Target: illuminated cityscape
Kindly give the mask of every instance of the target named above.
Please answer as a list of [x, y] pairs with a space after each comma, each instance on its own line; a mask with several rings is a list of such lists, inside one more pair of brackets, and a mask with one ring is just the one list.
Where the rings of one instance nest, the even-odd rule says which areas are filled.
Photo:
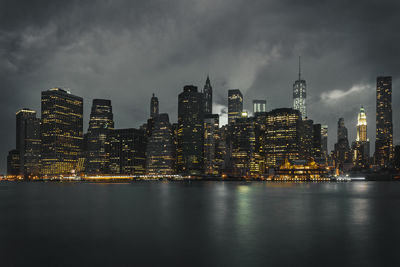
[[339, 176], [363, 173], [367, 177], [373, 177], [382, 170], [395, 174], [399, 168], [399, 148], [393, 146], [391, 99], [391, 77], [378, 77], [376, 91], [376, 112], [377, 133], [375, 154], [371, 158], [367, 127], [367, 113], [362, 105], [357, 115], [356, 138], [350, 145], [348, 130], [344, 118], [339, 118], [337, 125], [337, 139], [332, 152], [328, 151], [328, 126], [314, 121], [306, 116], [305, 95], [305, 81], [301, 79], [299, 66], [299, 77], [294, 86], [294, 108], [278, 108], [267, 111], [266, 100], [253, 100], [253, 113], [249, 114], [243, 107], [244, 97], [239, 89], [228, 90], [227, 106], [228, 124], [220, 126], [220, 114], [213, 114], [213, 91], [209, 75], [201, 92], [193, 85], [186, 85], [178, 97], [178, 114], [177, 123], [171, 123], [168, 113], [159, 113], [160, 100], [153, 93], [150, 99], [150, 112], [147, 122], [138, 128], [115, 129], [113, 109], [109, 99], [93, 99], [87, 133], [83, 134], [83, 98], [71, 94], [69, 90], [54, 88], [42, 92], [42, 117], [37, 119], [36, 111], [26, 108], [19, 110], [16, 114], [16, 146], [7, 156], [7, 177], [27, 180], [54, 179], [173, 179], [254, 179], [283, 181], [322, 181], [335, 179]]
[[244, 0], [119, 0], [82, 1], [40, 0], [0, 0], [0, 148], [0, 267], [112, 266], [237, 267], [356, 267], [400, 267], [400, 213], [395, 210], [400, 204], [400, 0], [345, 1], [275, 0], [248, 1]]

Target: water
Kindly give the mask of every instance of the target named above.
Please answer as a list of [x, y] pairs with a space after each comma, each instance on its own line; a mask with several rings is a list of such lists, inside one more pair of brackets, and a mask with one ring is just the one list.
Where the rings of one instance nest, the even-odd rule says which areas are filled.
[[54, 183], [0, 183], [0, 266], [234, 266], [400, 266], [400, 182], [308, 183], [280, 183], [200, 182], [136, 182], [125, 184]]

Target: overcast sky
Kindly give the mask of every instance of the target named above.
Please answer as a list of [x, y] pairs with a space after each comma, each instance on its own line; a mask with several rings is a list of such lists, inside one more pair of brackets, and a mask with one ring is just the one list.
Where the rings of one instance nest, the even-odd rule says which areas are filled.
[[172, 122], [177, 121], [177, 97], [185, 84], [195, 84], [201, 89], [208, 73], [214, 90], [214, 112], [222, 112], [227, 104], [227, 89], [238, 88], [244, 93], [245, 108], [251, 110], [252, 99], [267, 99], [267, 109], [292, 106], [292, 86], [298, 74], [298, 55], [302, 56], [302, 76], [307, 82], [307, 106], [309, 118], [329, 126], [329, 144], [331, 149], [336, 139], [337, 119], [344, 116], [351, 143], [355, 137], [357, 112], [362, 105], [366, 108], [368, 122], [368, 136], [373, 146], [375, 139], [375, 103], [376, 75], [393, 75], [393, 103], [394, 139], [396, 144], [400, 142], [399, 110], [400, 106], [400, 66], [399, 1], [325, 1], [321, 0], [299, 1], [269, 0], [259, 1], [232, 0], [132, 1], [10, 1], [0, 0], [0, 47], [1, 129], [0, 173], [5, 172], [7, 152], [15, 147], [15, 112], [24, 106], [40, 111], [40, 92], [53, 87], [69, 88], [71, 92], [84, 98], [84, 127], [86, 132], [92, 98], [112, 99], [116, 128], [138, 127], [148, 118], [151, 93], [155, 92], [160, 102], [160, 112], [168, 113]]

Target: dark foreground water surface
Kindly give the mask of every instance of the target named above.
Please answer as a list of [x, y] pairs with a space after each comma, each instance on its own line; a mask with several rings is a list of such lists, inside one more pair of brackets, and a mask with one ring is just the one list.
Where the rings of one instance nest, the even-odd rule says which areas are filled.
[[0, 184], [0, 266], [222, 266], [400, 266], [400, 182], [309, 183], [290, 183], [190, 182], [139, 182], [122, 184], [68, 183], [4, 183]]

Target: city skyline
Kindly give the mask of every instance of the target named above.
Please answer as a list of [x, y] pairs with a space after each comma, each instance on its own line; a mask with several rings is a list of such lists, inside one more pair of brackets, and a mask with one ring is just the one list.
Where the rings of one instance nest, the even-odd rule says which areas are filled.
[[[124, 11], [118, 19], [111, 14], [104, 5], [99, 4], [99, 12], [76, 30], [71, 22], [79, 20], [80, 13], [68, 12], [78, 9], [76, 3], [65, 4], [65, 13], [60, 11], [56, 5], [48, 4], [45, 9], [32, 8], [28, 2], [23, 9], [30, 15], [30, 20], [23, 20], [8, 3], [1, 9], [11, 11], [2, 17], [1, 54], [3, 60], [0, 66], [0, 80], [4, 94], [2, 100], [2, 124], [15, 128], [15, 112], [25, 107], [35, 110], [40, 118], [40, 92], [56, 86], [70, 88], [73, 93], [84, 98], [84, 132], [88, 129], [89, 113], [92, 100], [96, 98], [110, 99], [113, 103], [116, 128], [137, 128], [149, 118], [149, 109], [147, 103], [153, 91], [160, 100], [160, 111], [168, 113], [171, 123], [176, 122], [177, 114], [177, 96], [185, 84], [194, 84], [201, 90], [208, 72], [213, 87], [214, 113], [219, 113], [227, 106], [226, 95], [228, 89], [239, 88], [243, 94], [245, 109], [251, 111], [253, 99], [267, 99], [267, 110], [292, 106], [292, 86], [297, 76], [297, 56], [302, 55], [302, 75], [307, 81], [307, 114], [314, 122], [329, 125], [329, 152], [334, 147], [337, 118], [341, 117], [345, 119], [350, 141], [355, 139], [356, 133], [357, 113], [362, 105], [367, 115], [371, 151], [375, 151], [375, 85], [377, 76], [390, 74], [393, 78], [393, 105], [394, 145], [399, 143], [399, 79], [397, 56], [398, 37], [393, 35], [391, 27], [398, 19], [394, 17], [395, 3], [388, 1], [381, 5], [362, 3], [363, 9], [358, 9], [359, 3], [353, 2], [345, 9], [352, 13], [352, 21], [343, 14], [333, 12], [329, 3], [320, 9], [312, 4], [303, 11], [313, 10], [313, 14], [318, 14], [312, 20], [302, 13], [301, 18], [304, 22], [292, 29], [292, 19], [300, 18], [295, 12], [285, 11], [274, 2], [250, 6], [239, 1], [229, 7], [223, 2], [199, 4], [193, 9], [179, 2], [157, 9], [145, 4], [141, 7], [142, 13], [133, 19], [130, 14], [136, 14], [137, 4], [117, 4], [115, 8], [120, 11]], [[2, 131], [2, 159], [13, 147], [15, 134], [3, 127]], [[245, 8], [251, 9], [254, 19], [244, 24], [237, 24], [235, 30], [230, 30], [230, 25], [247, 19], [241, 11]], [[376, 10], [385, 12], [385, 17], [379, 21], [367, 22], [364, 18], [374, 17]], [[332, 14], [319, 26], [306, 24], [314, 20], [322, 19], [329, 9]], [[222, 38], [216, 38], [222, 31], [214, 31], [217, 20], [227, 32]], [[193, 17], [205, 18], [199, 26], [186, 23]], [[192, 31], [196, 34], [187, 38], [178, 38], [180, 32], [185, 33]], [[377, 34], [392, 42], [383, 42], [373, 39]], [[246, 33], [238, 43], [236, 29]], [[157, 17], [146, 29], [145, 19]], [[237, 22], [226, 19], [235, 14], [241, 19]], [[320, 29], [328, 29], [332, 34], [326, 37]], [[356, 33], [358, 38], [349, 40], [344, 37]], [[333, 17], [341, 18], [336, 24], [329, 21]], [[82, 5], [80, 9], [89, 11], [90, 6]], [[1, 172], [5, 173], [5, 163], [1, 162]], [[120, 30], [112, 34], [115, 27], [123, 25]], [[274, 27], [264, 27], [272, 24], [267, 20], [272, 18]], [[159, 35], [160, 30], [165, 31], [165, 35]], [[149, 54], [151, 48], [157, 53]], [[98, 19], [109, 18], [106, 22]], [[260, 32], [265, 37], [259, 39]], [[226, 120], [225, 114], [220, 121]]]

